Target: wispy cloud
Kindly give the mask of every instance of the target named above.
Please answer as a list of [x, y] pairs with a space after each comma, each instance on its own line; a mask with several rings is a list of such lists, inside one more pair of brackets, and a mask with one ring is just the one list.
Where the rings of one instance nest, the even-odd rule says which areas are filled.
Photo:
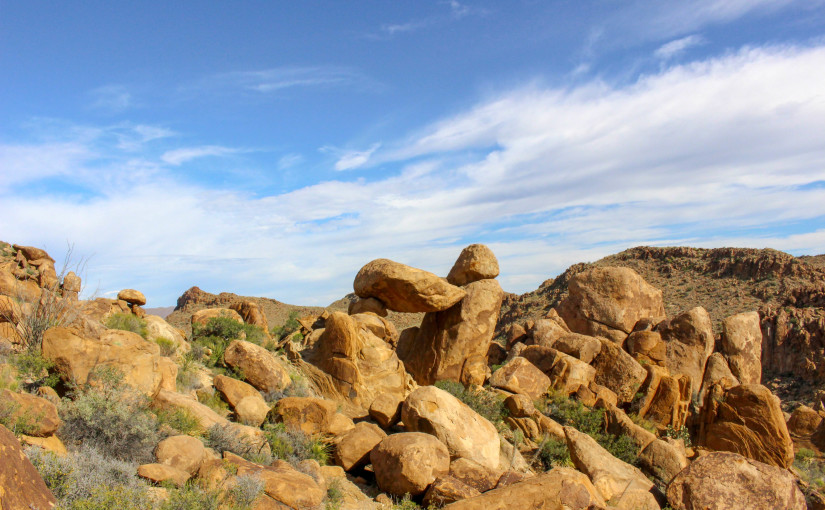
[[300, 164], [304, 159], [302, 155], [294, 153], [283, 155], [278, 161], [277, 168], [282, 170], [294, 167]]
[[367, 38], [371, 39], [382, 40], [390, 38], [398, 34], [409, 33], [430, 28], [447, 23], [460, 20], [472, 15], [483, 16], [489, 14], [489, 10], [453, 0], [449, 0], [441, 3], [449, 8], [448, 12], [438, 13], [428, 17], [420, 18], [398, 23], [386, 23], [381, 25], [379, 34], [368, 34]]
[[329, 146], [322, 147], [319, 151], [332, 154], [338, 158], [334, 165], [334, 169], [337, 171], [352, 170], [364, 166], [369, 160], [372, 155], [382, 145], [379, 143], [374, 143], [369, 149], [360, 151], [356, 150], [344, 150]]
[[292, 89], [315, 88], [330, 88], [347, 87], [357, 89], [373, 89], [379, 86], [374, 80], [353, 68], [337, 66], [287, 66], [275, 68], [224, 73], [205, 78], [194, 87], [206, 90], [223, 91], [243, 90], [263, 94], [271, 94]]
[[655, 57], [665, 60], [667, 60], [679, 55], [686, 51], [687, 49], [704, 43], [705, 41], [703, 37], [696, 34], [692, 34], [669, 42], [659, 47], [654, 53]]
[[106, 85], [94, 89], [89, 93], [92, 99], [91, 103], [91, 107], [97, 109], [106, 111], [110, 113], [119, 113], [131, 108], [134, 104], [132, 95], [125, 86], [119, 85]]
[[177, 166], [197, 158], [210, 157], [218, 157], [225, 156], [237, 153], [241, 151], [240, 149], [214, 145], [204, 145], [206, 146], [188, 147], [171, 150], [163, 153], [160, 158], [162, 161], [171, 165]]

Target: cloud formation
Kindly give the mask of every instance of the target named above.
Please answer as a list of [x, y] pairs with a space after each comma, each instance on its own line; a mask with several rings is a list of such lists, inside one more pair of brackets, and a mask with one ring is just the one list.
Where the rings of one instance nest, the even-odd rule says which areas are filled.
[[702, 44], [704, 42], [704, 38], [697, 34], [693, 34], [669, 42], [659, 47], [654, 53], [656, 57], [664, 60], [668, 60], [685, 52], [689, 48]]

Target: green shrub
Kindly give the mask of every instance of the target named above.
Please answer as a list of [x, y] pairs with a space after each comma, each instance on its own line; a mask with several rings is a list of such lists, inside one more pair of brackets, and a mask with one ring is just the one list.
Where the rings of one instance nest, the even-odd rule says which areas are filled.
[[678, 429], [674, 429], [671, 425], [668, 425], [665, 431], [665, 436], [676, 439], [682, 439], [686, 447], [692, 447], [692, 442], [689, 430], [685, 426]]
[[217, 491], [210, 491], [190, 482], [183, 487], [178, 489], [174, 489], [169, 492], [169, 498], [161, 505], [160, 510], [188, 510], [192, 509], [207, 510], [217, 510], [221, 509], [219, 497]]
[[57, 508], [65, 510], [107, 510], [115, 508], [119, 510], [138, 510], [149, 509], [147, 484], [136, 476], [136, 465], [106, 457], [93, 448], [83, 447], [78, 451], [60, 457], [36, 447], [30, 447], [24, 451], [57, 500]]
[[186, 392], [195, 388], [198, 382], [196, 377], [197, 371], [200, 366], [198, 362], [203, 356], [202, 347], [198, 346], [197, 352], [193, 345], [192, 351], [186, 353], [180, 358], [180, 362], [176, 379], [176, 383], [178, 391]]
[[28, 413], [19, 413], [20, 405], [13, 400], [0, 400], [0, 425], [4, 426], [15, 434], [28, 434], [37, 429], [37, 425], [38, 421], [37, 417], [29, 415]]
[[173, 356], [176, 352], [176, 347], [174, 342], [170, 339], [163, 337], [158, 337], [154, 339], [154, 340], [160, 348], [160, 354], [163, 356]]
[[325, 502], [325, 510], [339, 510], [342, 503], [344, 495], [340, 487], [339, 479], [333, 478], [329, 484], [328, 484]]
[[146, 321], [130, 313], [119, 312], [111, 315], [105, 320], [104, 324], [107, 328], [128, 331], [138, 334], [144, 338], [146, 338], [148, 333]]
[[467, 405], [479, 414], [494, 424], [500, 431], [507, 427], [503, 424], [503, 419], [510, 414], [504, 404], [504, 399], [499, 395], [491, 392], [480, 390], [467, 389], [460, 383], [452, 381], [436, 381], [435, 386], [451, 394]]
[[257, 444], [241, 433], [231, 425], [226, 425], [222, 426], [217, 424], [209, 428], [206, 433], [205, 442], [208, 447], [212, 448], [221, 454], [226, 451], [233, 453], [249, 461], [260, 464], [269, 464], [272, 460], [272, 456], [262, 449], [261, 445]]
[[241, 333], [245, 331], [245, 325], [227, 317], [215, 317], [208, 320], [206, 324], [201, 325], [197, 324], [193, 325], [192, 340], [193, 346], [198, 345], [202, 348], [207, 348], [212, 351], [210, 356], [206, 361], [209, 366], [223, 365], [223, 355], [226, 348], [232, 341], [241, 338]]
[[218, 391], [213, 390], [212, 392], [198, 391], [198, 401], [203, 404], [206, 405], [219, 414], [225, 417], [229, 410], [229, 406], [221, 397]]
[[811, 486], [814, 490], [821, 491], [825, 488], [825, 462], [821, 458], [817, 458], [817, 454], [812, 450], [805, 448], [800, 448], [796, 453], [793, 465], [800, 478]]
[[31, 391], [41, 386], [55, 387], [59, 380], [59, 374], [49, 372], [54, 366], [53, 362], [43, 357], [39, 352], [31, 350], [27, 350], [13, 355], [9, 359], [10, 363], [17, 369], [18, 376], [17, 377], [19, 382], [27, 381], [23, 385], [27, 391]]
[[390, 510], [422, 510], [422, 507], [420, 506], [412, 500], [409, 493], [403, 496], [400, 500], [396, 500]]
[[274, 339], [280, 340], [290, 335], [295, 332], [301, 327], [298, 321], [298, 312], [294, 310], [289, 313], [288, 318], [283, 325], [272, 327], [270, 333]]
[[283, 423], [277, 424], [265, 424], [264, 433], [269, 444], [273, 457], [284, 460], [292, 464], [308, 459], [313, 459], [322, 465], [328, 464], [330, 455], [329, 448], [321, 437], [307, 435], [296, 429], [288, 429]]
[[59, 409], [63, 424], [57, 433], [69, 447], [80, 444], [96, 449], [106, 456], [121, 460], [137, 462], [153, 462], [152, 449], [162, 439], [157, 430], [157, 420], [150, 411], [148, 398], [134, 389], [121, 383], [121, 378], [117, 372], [110, 369], [95, 371], [94, 377], [99, 382], [74, 392], [73, 400], [65, 399], [61, 402]]
[[567, 467], [572, 466], [572, 463], [566, 442], [552, 437], [546, 437], [539, 446], [538, 456], [546, 471], [554, 467]]
[[188, 410], [181, 408], [176, 408], [172, 410], [163, 409], [156, 411], [158, 426], [166, 425], [183, 435], [198, 435], [200, 428], [200, 422]]

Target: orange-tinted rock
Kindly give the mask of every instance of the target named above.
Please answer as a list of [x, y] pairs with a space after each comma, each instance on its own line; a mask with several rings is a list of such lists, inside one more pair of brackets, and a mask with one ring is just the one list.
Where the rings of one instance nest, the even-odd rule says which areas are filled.
[[602, 349], [591, 365], [596, 369], [595, 382], [608, 388], [616, 394], [620, 403], [631, 402], [647, 375], [645, 368], [643, 367], [625, 351], [620, 347], [607, 339], [601, 338]]
[[312, 397], [286, 397], [279, 400], [273, 409], [273, 413], [277, 421], [283, 423], [289, 428], [297, 429], [309, 435], [328, 432], [334, 416], [337, 410], [337, 404], [331, 401]]
[[388, 315], [388, 311], [385, 305], [379, 300], [375, 298], [359, 298], [357, 297], [349, 303], [347, 312], [349, 315], [353, 315], [361, 313], [373, 313], [380, 317], [385, 317]]
[[206, 449], [203, 443], [199, 439], [185, 435], [179, 435], [167, 438], [161, 441], [157, 446], [154, 453], [158, 463], [171, 466], [177, 469], [193, 475], [197, 473], [202, 463], [207, 457]]
[[139, 291], [132, 289], [124, 289], [119, 292], [117, 296], [119, 300], [123, 300], [130, 304], [141, 306], [146, 304], [146, 299], [143, 293]]
[[21, 445], [9, 430], [0, 424], [0, 507], [4, 510], [28, 510], [32, 508], [37, 508], [47, 510], [55, 506], [56, 500], [37, 471], [22, 451]]
[[509, 391], [515, 393], [524, 394], [535, 400], [539, 398], [547, 392], [551, 385], [551, 379], [526, 359], [521, 357], [516, 357], [493, 373], [490, 380], [491, 386]]
[[260, 327], [268, 336], [269, 332], [269, 325], [266, 317], [256, 302], [247, 300], [234, 303], [229, 308], [237, 312], [245, 323]]
[[153, 463], [151, 464], [145, 464], [138, 467], [137, 472], [139, 476], [155, 483], [169, 482], [181, 487], [188, 481], [191, 476], [188, 472], [181, 470], [169, 465]]
[[672, 374], [685, 374], [691, 379], [693, 395], [698, 394], [704, 376], [706, 363], [714, 348], [714, 337], [711, 320], [706, 310], [701, 307], [696, 307], [658, 325], [657, 329], [667, 346], [667, 357], [665, 364]]
[[464, 290], [447, 282], [434, 274], [386, 259], [376, 259], [365, 265], [355, 277], [354, 286], [355, 293], [362, 298], [374, 297], [384, 303], [388, 309], [401, 312], [432, 312], [446, 310], [462, 299], [466, 294]]
[[62, 423], [58, 415], [56, 406], [48, 400], [26, 393], [17, 393], [5, 389], [0, 391], [0, 412], [6, 415], [7, 422], [16, 424], [19, 432], [29, 435], [41, 437], [49, 436], [55, 433]]
[[467, 485], [459, 480], [448, 475], [443, 475], [436, 479], [432, 485], [428, 488], [424, 496], [423, 503], [427, 506], [441, 506], [461, 500], [480, 495], [479, 491]]
[[191, 324], [193, 328], [197, 325], [200, 326], [206, 325], [210, 319], [217, 318], [225, 318], [233, 320], [240, 323], [244, 323], [242, 317], [234, 310], [227, 308], [210, 308], [196, 311], [191, 317]]
[[759, 316], [758, 312], [747, 312], [725, 318], [723, 322], [722, 343], [722, 351], [726, 356], [732, 373], [743, 384], [760, 384], [762, 369], [761, 365], [762, 335]]
[[397, 496], [422, 494], [435, 479], [448, 473], [450, 464], [450, 456], [446, 446], [432, 435], [414, 432], [396, 434], [386, 437], [372, 450], [371, 459], [377, 482], [381, 490]]
[[369, 413], [370, 417], [374, 419], [382, 428], [387, 429], [398, 423], [401, 416], [401, 407], [404, 400], [397, 396], [386, 394], [382, 394], [375, 398], [370, 406]]
[[451, 462], [449, 473], [452, 477], [475, 489], [481, 493], [488, 491], [495, 487], [499, 477], [498, 471], [483, 466], [474, 461], [464, 458], [457, 458]]
[[493, 279], [497, 277], [499, 273], [499, 264], [492, 250], [485, 245], [481, 244], [472, 244], [463, 249], [450, 271], [447, 277], [447, 281], [453, 285], [462, 286], [477, 281], [485, 279]]
[[804, 405], [802, 405], [795, 409], [787, 423], [789, 431], [793, 435], [802, 437], [812, 435], [824, 418], [817, 412], [811, 408]]
[[337, 440], [337, 444], [334, 456], [335, 463], [347, 471], [363, 466], [369, 463], [370, 452], [388, 435], [381, 428], [369, 422], [360, 422], [352, 429]]
[[259, 390], [266, 392], [280, 391], [291, 383], [288, 371], [277, 357], [261, 346], [242, 340], [233, 340], [224, 352], [224, 360], [229, 366], [241, 371], [246, 381]]

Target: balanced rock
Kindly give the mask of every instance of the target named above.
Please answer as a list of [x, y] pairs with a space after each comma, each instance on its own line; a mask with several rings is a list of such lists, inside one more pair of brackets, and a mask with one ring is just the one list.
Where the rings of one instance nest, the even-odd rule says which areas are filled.
[[823, 416], [813, 409], [805, 405], [801, 405], [795, 409], [787, 423], [788, 427], [790, 433], [798, 437], [803, 437], [812, 435], [823, 420]]
[[498, 469], [500, 457], [500, 440], [495, 426], [448, 392], [432, 386], [425, 386], [412, 391], [405, 401], [402, 410], [402, 420], [407, 430], [425, 432], [433, 435], [446, 445], [452, 458], [468, 458], [489, 469]]
[[24, 256], [27, 261], [33, 261], [45, 259], [54, 263], [54, 259], [43, 249], [31, 246], [25, 246], [21, 245], [13, 244], [13, 248], [19, 252]]
[[388, 313], [387, 307], [379, 300], [375, 298], [358, 298], [357, 296], [348, 304], [348, 314], [353, 315], [363, 313], [373, 313], [380, 317], [386, 317]]
[[82, 282], [80, 277], [73, 271], [69, 271], [63, 278], [63, 289], [64, 293], [67, 292], [79, 293], [82, 289]]
[[569, 295], [559, 305], [557, 312], [571, 330], [578, 333], [594, 336], [603, 336], [621, 344], [641, 318], [664, 318], [665, 314], [661, 291], [648, 284], [633, 269], [622, 267], [596, 267], [582, 272], [572, 277], [569, 282]]
[[143, 306], [147, 302], [144, 294], [139, 291], [132, 289], [123, 289], [118, 293], [117, 298], [126, 302], [133, 305]]
[[693, 395], [698, 394], [704, 376], [706, 363], [714, 348], [714, 336], [711, 320], [706, 310], [701, 307], [696, 307], [667, 321], [661, 323], [656, 327], [667, 347], [667, 358], [665, 364], [672, 374], [685, 374], [691, 379]]
[[382, 440], [372, 451], [370, 457], [378, 484], [381, 490], [397, 496], [422, 494], [437, 478], [448, 473], [450, 464], [450, 456], [446, 446], [432, 435], [416, 432], [408, 432], [391, 435]]
[[485, 279], [495, 279], [499, 274], [499, 267], [498, 262], [492, 250], [485, 245], [481, 244], [472, 244], [463, 249], [454, 265], [451, 269], [447, 277], [447, 281], [454, 285], [463, 286], [473, 282]]
[[288, 372], [276, 356], [261, 346], [242, 340], [233, 340], [224, 352], [224, 361], [228, 365], [242, 373], [246, 381], [259, 390], [266, 392], [280, 391], [292, 383]]
[[386, 259], [377, 259], [366, 264], [358, 273], [354, 281], [354, 292], [361, 298], [373, 297], [384, 303], [388, 309], [401, 312], [432, 312], [446, 310], [462, 299], [466, 294], [464, 290], [447, 282], [434, 274]]
[[722, 351], [726, 356], [732, 373], [743, 384], [761, 384], [761, 369], [762, 335], [759, 316], [758, 312], [747, 312], [738, 314], [725, 318], [723, 322], [722, 343]]
[[675, 510], [738, 510], [742, 509], [757, 510], [805, 510], [807, 507], [804, 496], [797, 486], [795, 478], [789, 471], [753, 460], [734, 453], [714, 452], [698, 458], [676, 476], [670, 484], [667, 491], [668, 504]]
[[475, 357], [485, 357], [493, 337], [504, 292], [496, 280], [486, 279], [467, 284], [464, 288], [466, 295], [461, 301], [447, 310], [427, 313], [424, 318], [415, 340], [415, 346], [402, 361], [417, 383], [423, 385], [432, 384], [438, 380], [461, 380], [466, 361]]

